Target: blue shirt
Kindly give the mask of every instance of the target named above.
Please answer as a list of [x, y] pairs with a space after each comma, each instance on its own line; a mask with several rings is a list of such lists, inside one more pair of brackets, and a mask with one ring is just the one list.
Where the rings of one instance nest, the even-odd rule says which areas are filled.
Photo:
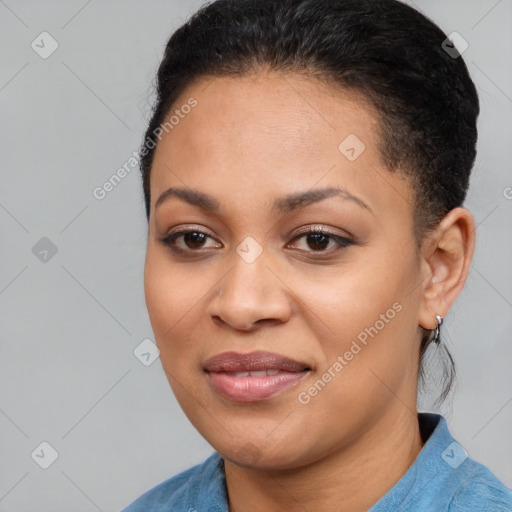
[[[444, 418], [440, 415], [428, 413], [418, 413], [421, 436], [426, 442], [415, 461], [403, 476], [368, 512], [434, 512], [512, 512], [512, 491], [501, 482], [484, 466], [469, 458], [465, 450], [452, 438]], [[195, 466], [163, 482], [144, 494], [121, 512], [228, 512], [228, 504], [223, 459], [215, 452], [201, 464]]]

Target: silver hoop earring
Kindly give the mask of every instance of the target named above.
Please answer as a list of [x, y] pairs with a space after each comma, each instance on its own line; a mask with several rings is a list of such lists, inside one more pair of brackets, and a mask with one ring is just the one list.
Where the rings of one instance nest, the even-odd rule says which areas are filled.
[[436, 315], [436, 320], [437, 324], [434, 330], [434, 335], [431, 341], [437, 344], [441, 343], [440, 342], [440, 328], [443, 322], [443, 317], [439, 315]]

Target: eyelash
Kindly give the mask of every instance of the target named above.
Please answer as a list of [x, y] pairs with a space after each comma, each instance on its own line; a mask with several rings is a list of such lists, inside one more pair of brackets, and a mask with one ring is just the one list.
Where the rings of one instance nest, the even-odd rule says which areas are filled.
[[[323, 235], [323, 236], [333, 240], [338, 247], [333, 250], [314, 250], [306, 251], [304, 252], [322, 255], [330, 255], [339, 252], [343, 249], [356, 243], [348, 238], [337, 235], [331, 232], [327, 228], [320, 226], [322, 227], [307, 228], [298, 233], [291, 241], [292, 242], [310, 235]], [[159, 239], [161, 243], [169, 247], [174, 252], [180, 254], [201, 253], [201, 249], [196, 250], [192, 249], [184, 249], [177, 246], [175, 241], [179, 238], [192, 233], [203, 235], [214, 240], [209, 234], [199, 229], [182, 229], [174, 232]]]

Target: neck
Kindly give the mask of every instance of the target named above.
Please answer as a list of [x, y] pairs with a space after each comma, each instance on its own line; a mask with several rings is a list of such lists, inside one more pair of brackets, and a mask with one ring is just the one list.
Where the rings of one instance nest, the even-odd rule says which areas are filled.
[[325, 512], [357, 512], [366, 511], [397, 483], [417, 457], [423, 445], [420, 433], [417, 414], [402, 405], [400, 410], [383, 418], [355, 442], [321, 460], [299, 468], [281, 471], [242, 468], [225, 459], [226, 480], [228, 491], [230, 512], [245, 512], [252, 510], [303, 512], [307, 510], [321, 510]]

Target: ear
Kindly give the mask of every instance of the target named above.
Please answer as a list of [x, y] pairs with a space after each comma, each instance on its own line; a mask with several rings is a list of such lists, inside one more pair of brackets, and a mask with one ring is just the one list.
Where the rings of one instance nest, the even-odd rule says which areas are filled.
[[435, 231], [424, 240], [421, 250], [421, 259], [423, 282], [423, 295], [419, 315], [419, 325], [428, 330], [434, 329], [436, 325], [435, 315], [439, 314], [444, 318], [466, 282], [474, 251], [475, 241], [475, 223], [472, 214], [464, 208], [458, 207], [451, 210], [440, 222]]

